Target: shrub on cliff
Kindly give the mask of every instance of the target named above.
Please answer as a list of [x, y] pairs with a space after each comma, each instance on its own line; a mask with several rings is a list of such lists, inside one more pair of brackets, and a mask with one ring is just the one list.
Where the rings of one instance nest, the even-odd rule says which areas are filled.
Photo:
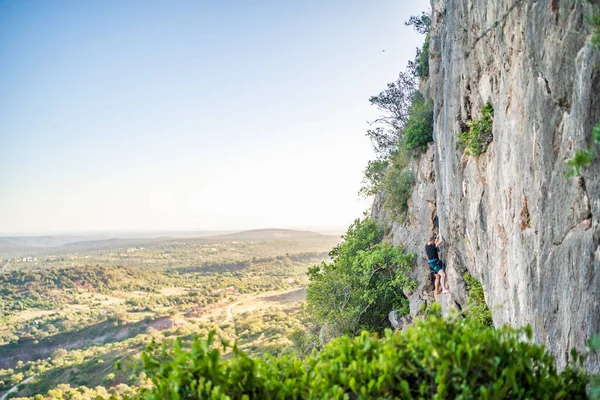
[[414, 288], [414, 284], [407, 276], [414, 255], [404, 253], [401, 248], [382, 243], [383, 234], [380, 226], [372, 219], [366, 218], [354, 222], [347, 231], [343, 242], [334, 248], [330, 253], [333, 261], [309, 268], [309, 282], [307, 293], [307, 311], [319, 325], [327, 324], [328, 336], [337, 336], [345, 334], [356, 334], [364, 329], [379, 332], [390, 325], [386, 317], [391, 310], [398, 310], [403, 314], [408, 313], [408, 301], [402, 291]]
[[489, 144], [493, 138], [492, 132], [494, 109], [489, 101], [481, 108], [482, 117], [478, 120], [472, 121], [467, 130], [458, 135], [460, 140], [467, 149], [467, 153], [474, 156], [478, 156], [486, 151]]
[[432, 317], [394, 334], [388, 329], [382, 337], [364, 332], [358, 338], [341, 337], [326, 345], [321, 351], [301, 360], [288, 356], [264, 359], [252, 359], [233, 346], [231, 359], [223, 359], [221, 349], [228, 350], [230, 345], [216, 343], [213, 333], [206, 339], [194, 339], [188, 351], [178, 339], [172, 346], [151, 344], [142, 356], [141, 367], [152, 380], [152, 387], [143, 389], [136, 399], [310, 399], [333, 398], [474, 399], [586, 399], [585, 389], [590, 378], [575, 365], [570, 364], [560, 373], [556, 370], [554, 357], [543, 347], [531, 343], [531, 329], [514, 330], [507, 327], [495, 330], [468, 320], [455, 321]]
[[568, 168], [565, 174], [566, 179], [581, 175], [582, 169], [589, 166], [593, 162], [597, 152], [597, 148], [600, 143], [600, 123], [597, 123], [592, 129], [592, 143], [597, 146], [591, 146], [586, 149], [575, 149], [575, 153], [573, 157], [565, 161], [565, 163]]
[[430, 101], [426, 101], [421, 93], [418, 91], [414, 94], [411, 106], [409, 110], [409, 117], [403, 131], [403, 141], [404, 145], [407, 150], [415, 150], [422, 151], [427, 148], [427, 144], [433, 141], [433, 103]]
[[493, 322], [490, 309], [486, 304], [482, 285], [478, 280], [473, 277], [467, 272], [464, 276], [464, 279], [467, 287], [468, 295], [466, 302], [464, 313], [467, 318], [486, 326], [493, 327]]

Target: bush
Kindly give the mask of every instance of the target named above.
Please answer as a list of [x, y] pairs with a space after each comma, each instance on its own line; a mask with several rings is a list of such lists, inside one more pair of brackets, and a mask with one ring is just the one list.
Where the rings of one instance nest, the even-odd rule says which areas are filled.
[[[588, 166], [593, 162], [596, 152], [596, 148], [592, 146], [585, 150], [580, 149], [576, 149], [574, 157], [566, 161], [566, 164], [569, 168], [565, 174], [565, 177], [568, 178], [581, 175], [581, 169]], [[593, 127], [592, 132], [592, 142], [597, 145], [600, 145], [600, 122]]]
[[411, 106], [409, 110], [409, 118], [403, 130], [404, 138], [404, 145], [407, 150], [414, 150], [423, 151], [427, 146], [427, 144], [433, 141], [433, 103], [430, 101], [426, 101], [421, 93], [418, 90], [413, 97]]
[[374, 220], [366, 218], [353, 223], [344, 237], [344, 241], [331, 251], [332, 262], [310, 268], [308, 273], [309, 281], [307, 292], [307, 310], [319, 326], [327, 325], [327, 337], [348, 334], [356, 334], [364, 329], [380, 332], [389, 325], [387, 318], [389, 311], [397, 310], [403, 315], [408, 313], [408, 301], [402, 291], [414, 288], [414, 283], [407, 277], [414, 255], [404, 253], [401, 248], [381, 243], [383, 235], [381, 229]]
[[467, 272], [464, 277], [467, 287], [468, 295], [469, 295], [467, 299], [464, 313], [467, 318], [488, 327], [493, 327], [493, 322], [491, 312], [486, 304], [482, 285], [478, 280], [473, 277]]
[[229, 345], [216, 343], [213, 332], [205, 339], [194, 338], [189, 351], [184, 349], [181, 340], [176, 340], [173, 346], [151, 344], [143, 354], [140, 368], [152, 379], [153, 387], [143, 389], [135, 398], [142, 399], [305, 399], [338, 398], [471, 399], [475, 398], [494, 399], [585, 399], [589, 376], [575, 365], [569, 364], [561, 373], [557, 372], [554, 357], [542, 347], [531, 343], [531, 328], [515, 330], [506, 327], [496, 330], [469, 320], [454, 321], [435, 317], [431, 317], [405, 330], [393, 333], [388, 329], [382, 338], [366, 332], [355, 338], [343, 337], [334, 340], [319, 353], [314, 353], [303, 361], [289, 356], [264, 359], [252, 359], [234, 347], [231, 360], [222, 359], [219, 348], [228, 349]]
[[481, 119], [472, 121], [467, 131], [460, 133], [459, 136], [460, 141], [466, 146], [467, 153], [474, 156], [478, 156], [486, 151], [489, 144], [493, 139], [493, 134], [492, 134], [494, 110], [489, 101], [481, 108], [482, 115]]
[[569, 178], [580, 175], [581, 169], [591, 164], [593, 160], [594, 152], [592, 148], [586, 150], [576, 149], [574, 157], [566, 161], [566, 164], [569, 168], [567, 172], [565, 173], [565, 177]]

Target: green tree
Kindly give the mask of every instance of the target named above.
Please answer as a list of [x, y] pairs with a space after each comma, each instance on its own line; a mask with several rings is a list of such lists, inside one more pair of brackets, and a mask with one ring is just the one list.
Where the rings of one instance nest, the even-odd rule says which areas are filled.
[[415, 79], [413, 75], [405, 72], [401, 72], [397, 80], [387, 84], [387, 88], [369, 99], [370, 103], [375, 106], [382, 112], [381, 116], [371, 123], [376, 128], [368, 130], [366, 135], [371, 139], [374, 149], [380, 158], [386, 158], [394, 151], [398, 148], [398, 143], [400, 132], [406, 123], [409, 117], [409, 110], [414, 93], [417, 88]]
[[411, 16], [407, 22], [405, 22], [405, 26], [412, 26], [414, 30], [421, 34], [428, 34], [430, 30], [431, 22], [431, 16], [427, 12], [423, 12], [418, 16]]
[[330, 336], [358, 333], [363, 329], [379, 332], [389, 326], [387, 316], [390, 311], [397, 310], [404, 314], [408, 312], [408, 301], [402, 291], [414, 288], [414, 283], [407, 277], [414, 255], [404, 253], [401, 248], [381, 243], [383, 235], [381, 228], [374, 220], [367, 218], [354, 222], [347, 231], [343, 242], [334, 248], [330, 253], [333, 261], [309, 268], [309, 283], [307, 293], [307, 310], [318, 323], [327, 325]]

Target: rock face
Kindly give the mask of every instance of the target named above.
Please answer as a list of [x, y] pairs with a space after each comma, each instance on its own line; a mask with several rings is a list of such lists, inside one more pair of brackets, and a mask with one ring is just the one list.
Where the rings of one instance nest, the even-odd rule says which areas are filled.
[[416, 289], [411, 293], [406, 293], [410, 301], [411, 318], [418, 314], [423, 306], [435, 301], [433, 293], [433, 280], [424, 255], [424, 247], [428, 239], [435, 231], [436, 203], [436, 193], [434, 169], [434, 148], [431, 144], [427, 151], [412, 164], [412, 168], [416, 183], [409, 204], [410, 211], [405, 223], [394, 222], [383, 206], [384, 198], [382, 192], [376, 196], [372, 207], [372, 216], [382, 222], [386, 228], [387, 235], [392, 245], [404, 247], [407, 251], [417, 254], [417, 262], [409, 276], [418, 282]]
[[[507, 0], [492, 2], [485, 0], [432, 0], [433, 20], [429, 79], [424, 85], [424, 92], [435, 100], [435, 143], [417, 163], [417, 183], [412, 197], [411, 214], [406, 224], [390, 223], [390, 236], [393, 244], [401, 244], [420, 255], [414, 274], [419, 281], [419, 290], [411, 295], [411, 312], [431, 295], [431, 280], [422, 253], [425, 240], [434, 227], [433, 220], [436, 210], [446, 242], [446, 259], [453, 298], [460, 306], [466, 297], [462, 276], [467, 270], [482, 282], [495, 325], [532, 326], [535, 340], [545, 345], [556, 355], [560, 367], [565, 365], [571, 348], [584, 349], [586, 340], [594, 333], [600, 332], [600, 163], [598, 155], [591, 165], [583, 169], [581, 177], [565, 179], [566, 161], [575, 151], [592, 145], [591, 128], [600, 121], [600, 50], [593, 47], [590, 40], [592, 29], [586, 17], [592, 13], [591, 2], [576, 0]], [[458, 135], [473, 120], [481, 117], [481, 108], [488, 99], [494, 108], [493, 140], [485, 153], [478, 157], [464, 155], [457, 147]], [[373, 206], [373, 215], [383, 221], [387, 220], [379, 197]], [[587, 367], [593, 371], [600, 368], [597, 360], [589, 360]]]

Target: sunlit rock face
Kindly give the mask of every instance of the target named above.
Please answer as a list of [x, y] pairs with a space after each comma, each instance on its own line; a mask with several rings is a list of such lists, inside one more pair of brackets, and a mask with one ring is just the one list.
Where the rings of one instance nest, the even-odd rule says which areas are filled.
[[[532, 326], [535, 340], [546, 345], [556, 356], [561, 367], [565, 365], [571, 348], [582, 350], [591, 334], [600, 330], [600, 151], [591, 165], [582, 169], [580, 177], [565, 179], [566, 160], [574, 156], [574, 150], [592, 147], [591, 130], [600, 120], [600, 49], [595, 49], [590, 42], [592, 29], [586, 17], [592, 13], [591, 3], [575, 0], [522, 1], [454, 0], [432, 0], [433, 20], [429, 78], [421, 87], [435, 102], [435, 144], [415, 162], [418, 181], [411, 200], [411, 213], [406, 223], [388, 224], [390, 240], [420, 255], [413, 276], [420, 281], [417, 290], [410, 294], [412, 312], [431, 299], [431, 282], [423, 252], [425, 241], [434, 228], [436, 210], [446, 242], [445, 253], [451, 287], [456, 304], [463, 305], [466, 295], [462, 276], [467, 270], [482, 282], [495, 325]], [[478, 157], [466, 156], [459, 145], [457, 135], [473, 120], [481, 118], [481, 107], [489, 100], [494, 109], [493, 138], [486, 152]], [[372, 214], [383, 222], [387, 220], [380, 195], [375, 201]], [[598, 360], [589, 360], [587, 368], [599, 370]]]

